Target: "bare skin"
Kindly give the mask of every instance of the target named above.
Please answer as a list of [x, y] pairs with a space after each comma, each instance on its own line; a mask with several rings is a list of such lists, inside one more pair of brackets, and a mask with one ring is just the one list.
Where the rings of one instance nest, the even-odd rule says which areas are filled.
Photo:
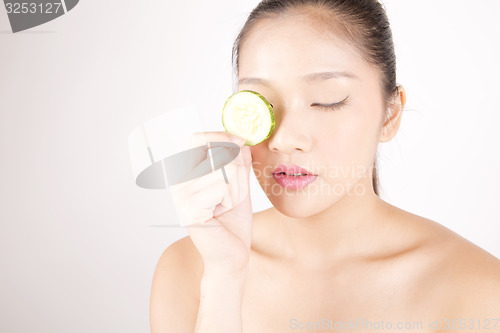
[[[270, 139], [250, 148], [255, 175], [274, 207], [253, 215], [250, 257], [241, 283], [228, 284], [229, 291], [220, 286], [220, 295], [242, 292], [241, 305], [242, 333], [275, 333], [299, 331], [309, 323], [331, 320], [335, 323], [364, 320], [377, 324], [390, 322], [394, 331], [435, 332], [456, 332], [461, 325], [467, 325], [459, 331], [480, 332], [489, 324], [488, 332], [500, 332], [500, 294], [500, 260], [438, 223], [394, 207], [376, 196], [371, 185], [371, 165], [378, 143], [389, 141], [397, 134], [405, 101], [403, 88], [388, 101], [384, 100], [380, 85], [380, 73], [366, 63], [349, 44], [305, 15], [267, 19], [257, 23], [245, 40], [240, 53], [239, 88], [260, 91], [274, 106], [277, 118], [276, 128]], [[189, 236], [171, 245], [160, 259], [153, 283], [151, 304], [153, 332], [194, 332], [197, 317], [204, 266], [202, 257]], [[303, 191], [274, 192], [278, 185], [273, 178], [272, 171], [279, 163], [300, 165], [318, 174], [318, 178]], [[337, 110], [319, 111], [317, 105], [342, 101], [347, 96], [348, 103]], [[334, 71], [352, 75], [304, 80], [309, 74]], [[365, 172], [355, 174], [347, 173], [332, 176], [332, 169], [349, 170], [355, 165]], [[367, 326], [359, 326], [356, 332], [371, 332]], [[323, 192], [337, 185], [344, 191]], [[414, 325], [408, 329], [395, 326]], [[306, 332], [326, 331], [318, 329]]]
[[[251, 267], [245, 291], [243, 310], [249, 332], [289, 332], [293, 319], [304, 322], [320, 321], [325, 318], [341, 322], [355, 321], [360, 318], [374, 322], [387, 321], [395, 326], [399, 322], [423, 323], [421, 329], [414, 326], [415, 331], [434, 332], [444, 331], [446, 319], [474, 319], [499, 318], [500, 274], [500, 262], [491, 255], [449, 230], [433, 221], [405, 212], [380, 200], [378, 204], [381, 214], [378, 218], [384, 219], [391, 226], [383, 232], [369, 236], [358, 235], [360, 243], [365, 239], [369, 245], [341, 256], [330, 253], [330, 259], [315, 263], [301, 263], [292, 257], [286, 255], [276, 239], [284, 226], [274, 222], [280, 219], [278, 212], [272, 208], [255, 215]], [[440, 330], [428, 330], [428, 321], [440, 320]], [[476, 327], [469, 332], [478, 331]]]
[[[339, 258], [332, 259], [315, 268], [309, 263], [301, 263], [286, 254], [286, 250], [278, 245], [277, 238], [280, 231], [280, 214], [273, 208], [254, 214], [250, 265], [242, 305], [243, 332], [254, 332], [271, 333], [290, 332], [292, 325], [329, 319], [335, 322], [347, 322], [362, 319], [374, 323], [384, 321], [396, 326], [399, 322], [412, 326], [414, 332], [456, 332], [451, 325], [460, 325], [459, 319], [474, 320], [474, 329], [460, 331], [479, 332], [478, 325], [490, 324], [489, 332], [499, 332], [498, 323], [493, 330], [494, 320], [500, 317], [500, 261], [491, 255], [450, 230], [433, 221], [408, 213], [380, 200], [379, 204], [387, 222], [391, 221], [392, 227], [372, 240], [371, 247], [365, 247], [362, 251]], [[200, 284], [203, 272], [203, 262], [190, 237], [185, 237], [172, 245], [177, 261], [176, 266], [163, 254], [155, 274], [159, 275], [162, 264], [188, 278], [175, 282], [175, 289], [182, 293], [182, 297], [186, 302], [184, 307], [177, 303], [172, 306], [183, 310], [183, 324], [192, 328], [181, 332], [193, 332], [198, 307]], [[429, 329], [429, 322], [439, 321], [439, 329]], [[168, 322], [169, 327], [180, 318], [178, 314]], [[370, 332], [363, 326], [359, 326], [357, 332]]]

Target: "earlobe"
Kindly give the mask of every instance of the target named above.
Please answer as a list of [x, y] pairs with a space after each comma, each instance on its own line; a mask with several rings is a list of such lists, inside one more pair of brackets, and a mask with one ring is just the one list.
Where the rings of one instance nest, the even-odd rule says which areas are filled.
[[401, 103], [401, 108], [403, 109], [405, 107], [406, 103], [406, 92], [403, 86], [401, 84], [397, 89], [399, 93], [399, 96], [398, 96]]

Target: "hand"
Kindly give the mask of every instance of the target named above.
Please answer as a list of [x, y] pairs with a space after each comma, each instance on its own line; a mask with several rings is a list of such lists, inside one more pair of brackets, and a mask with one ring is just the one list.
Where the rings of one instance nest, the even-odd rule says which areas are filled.
[[[182, 224], [187, 227], [187, 231], [203, 259], [205, 272], [213, 272], [217, 274], [226, 274], [239, 273], [245, 271], [249, 260], [253, 216], [249, 188], [249, 177], [251, 166], [251, 155], [249, 147], [243, 145], [244, 140], [224, 132], [205, 132], [201, 133], [194, 133], [191, 139], [191, 147], [205, 146], [210, 142], [232, 142], [238, 144], [241, 150], [238, 156], [230, 163], [224, 167], [229, 184], [226, 183], [220, 169], [200, 177], [170, 187], [172, 198]], [[207, 162], [204, 155], [200, 157], [199, 163]], [[218, 153], [222, 154], [226, 153], [223, 148]], [[215, 153], [212, 158], [216, 159]]]

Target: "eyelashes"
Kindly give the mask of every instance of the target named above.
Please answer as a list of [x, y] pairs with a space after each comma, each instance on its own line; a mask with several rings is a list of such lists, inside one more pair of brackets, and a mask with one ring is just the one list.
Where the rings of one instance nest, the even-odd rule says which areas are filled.
[[319, 111], [335, 111], [341, 108], [346, 102], [349, 97], [348, 95], [346, 98], [341, 101], [334, 103], [329, 104], [313, 103], [309, 106], [313, 107], [317, 107]]
[[[309, 106], [314, 107], [316, 107], [318, 110], [323, 112], [328, 111], [335, 111], [339, 109], [344, 105], [348, 103], [345, 102], [348, 100], [349, 96], [348, 96], [341, 101], [334, 103], [327, 104], [317, 103], [313, 103]], [[274, 108], [273, 104], [269, 102], [269, 103], [273, 109]]]

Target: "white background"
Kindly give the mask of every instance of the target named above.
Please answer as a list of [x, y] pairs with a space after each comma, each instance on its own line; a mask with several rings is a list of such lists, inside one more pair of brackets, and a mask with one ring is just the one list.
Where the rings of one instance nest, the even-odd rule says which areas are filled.
[[[187, 235], [184, 229], [148, 227], [157, 224], [172, 224], [173, 213], [167, 191], [142, 190], [134, 184], [127, 148], [128, 134], [142, 122], [189, 102], [203, 103], [206, 107], [202, 115], [207, 130], [221, 130], [220, 113], [223, 103], [232, 91], [231, 48], [233, 40], [256, 1], [107, 1], [83, 0], [65, 16], [25, 32], [12, 35], [4, 7], [0, 9], [0, 332], [149, 332], [149, 296], [152, 276], [159, 256], [171, 243]], [[392, 142], [381, 145], [379, 162], [384, 199], [398, 207], [441, 223], [500, 258], [500, 213], [498, 209], [500, 194], [500, 148], [499, 63], [500, 1], [385, 0], [393, 30], [398, 60], [398, 82], [407, 87], [408, 103], [399, 134]], [[255, 212], [269, 207], [269, 203], [253, 178], [252, 197]]]

